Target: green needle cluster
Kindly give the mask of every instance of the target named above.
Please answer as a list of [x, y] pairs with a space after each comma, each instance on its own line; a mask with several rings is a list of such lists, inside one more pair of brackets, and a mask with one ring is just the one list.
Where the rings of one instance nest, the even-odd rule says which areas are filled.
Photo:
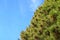
[[60, 40], [60, 0], [44, 0], [44, 4], [38, 7], [38, 8], [34, 13], [34, 15], [32, 19], [30, 24], [25, 31], [22, 31], [20, 37], [21, 35], [21, 40]]

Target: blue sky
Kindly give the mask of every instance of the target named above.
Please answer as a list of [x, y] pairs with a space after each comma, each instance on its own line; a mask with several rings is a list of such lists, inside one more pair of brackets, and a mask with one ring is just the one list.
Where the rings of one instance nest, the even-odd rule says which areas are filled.
[[37, 7], [43, 3], [43, 0], [0, 0], [0, 40], [18, 40], [18, 39], [20, 35], [20, 33], [23, 29], [24, 31], [28, 25], [29, 25], [33, 15], [34, 15], [34, 11], [35, 11]]

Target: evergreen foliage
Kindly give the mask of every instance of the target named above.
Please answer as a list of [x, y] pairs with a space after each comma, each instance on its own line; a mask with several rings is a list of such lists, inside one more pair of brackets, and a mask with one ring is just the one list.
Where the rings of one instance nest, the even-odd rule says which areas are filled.
[[45, 0], [44, 4], [42, 6], [38, 7], [38, 8], [35, 12], [33, 17], [29, 26], [26, 30], [21, 32], [21, 40], [60, 40], [60, 0]]

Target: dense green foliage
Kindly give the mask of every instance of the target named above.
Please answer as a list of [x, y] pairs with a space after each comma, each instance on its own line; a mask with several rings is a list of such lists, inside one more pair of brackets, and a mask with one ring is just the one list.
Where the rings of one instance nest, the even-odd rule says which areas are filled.
[[21, 40], [60, 40], [60, 0], [45, 0], [44, 4], [38, 8], [34, 14], [33, 19], [32, 17], [31, 23], [28, 28], [24, 31], [21, 32]]

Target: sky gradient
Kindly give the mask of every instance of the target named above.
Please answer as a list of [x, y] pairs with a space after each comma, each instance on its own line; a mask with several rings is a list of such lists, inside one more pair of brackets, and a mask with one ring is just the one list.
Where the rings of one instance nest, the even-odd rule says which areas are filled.
[[0, 40], [18, 40], [19, 36], [20, 36], [20, 32], [23, 30], [25, 30], [28, 25], [29, 25], [33, 15], [34, 15], [34, 10], [35, 12], [36, 8], [42, 4], [44, 0], [0, 0]]

